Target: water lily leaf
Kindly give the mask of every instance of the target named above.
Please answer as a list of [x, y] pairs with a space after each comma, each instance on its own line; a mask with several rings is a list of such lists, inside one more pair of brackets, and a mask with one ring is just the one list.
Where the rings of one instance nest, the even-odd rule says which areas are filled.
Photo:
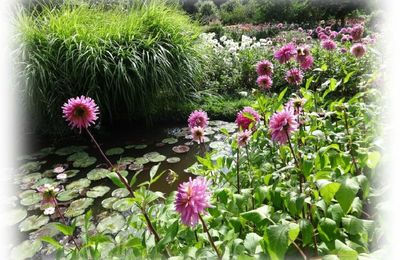
[[111, 173], [110, 172], [108, 169], [100, 168], [96, 168], [92, 170], [87, 174], [87, 177], [88, 179], [93, 181], [102, 179], [107, 177], [107, 175]]
[[95, 157], [85, 157], [87, 158], [82, 158], [74, 161], [73, 163], [73, 167], [81, 168], [85, 168], [90, 166], [94, 164], [97, 160]]
[[75, 217], [83, 214], [87, 208], [93, 204], [94, 200], [95, 199], [89, 198], [83, 198], [73, 201], [65, 212], [65, 216], [68, 217]]
[[55, 224], [58, 224], [55, 222], [51, 222], [43, 226], [36, 231], [32, 232], [29, 236], [31, 240], [41, 239], [41, 238], [46, 236], [49, 237], [53, 237], [59, 234], [61, 232], [56, 228]]
[[225, 148], [226, 144], [224, 142], [220, 141], [213, 141], [215, 142], [211, 142], [209, 145], [210, 148], [220, 150]]
[[149, 163], [149, 159], [148, 159], [144, 157], [139, 157], [135, 159], [134, 163], [137, 164], [143, 165]]
[[90, 186], [91, 182], [89, 179], [83, 178], [81, 179], [80, 179], [70, 183], [71, 184], [66, 185], [66, 190], [81, 190]]
[[124, 227], [125, 223], [125, 219], [122, 215], [118, 213], [115, 213], [101, 220], [97, 226], [97, 231], [104, 234], [111, 233], [113, 234], [118, 232], [119, 231]]
[[129, 165], [128, 169], [132, 171], [136, 171], [144, 169], [143, 168], [143, 164], [139, 164], [133, 163]]
[[106, 150], [105, 154], [109, 156], [118, 155], [120, 155], [124, 153], [124, 148], [120, 147], [117, 147], [113, 148]]
[[178, 157], [171, 157], [167, 159], [167, 162], [172, 164], [180, 162], [182, 160]]
[[21, 182], [24, 183], [32, 183], [37, 181], [42, 178], [41, 173], [37, 172], [36, 173], [32, 173], [25, 176], [21, 179]]
[[81, 160], [85, 159], [89, 157], [89, 154], [83, 151], [79, 152], [74, 153], [67, 157], [67, 161], [72, 161]]
[[86, 194], [87, 197], [94, 198], [101, 197], [105, 195], [110, 189], [110, 187], [106, 186], [98, 186], [91, 188]]
[[20, 204], [26, 206], [34, 205], [35, 204], [40, 202], [41, 201], [41, 197], [39, 193], [34, 191], [35, 192], [25, 193], [23, 198], [21, 199]]
[[37, 193], [36, 190], [26, 190], [22, 192], [18, 195], [20, 199], [23, 199], [32, 195], [32, 194]]
[[133, 205], [134, 201], [134, 199], [132, 198], [122, 198], [124, 199], [120, 199], [113, 203], [112, 207], [114, 210], [122, 212], [130, 210]]
[[14, 247], [11, 251], [10, 255], [10, 259], [15, 260], [19, 260], [31, 258], [42, 248], [42, 242], [39, 240], [32, 241], [28, 240], [25, 240], [20, 244]]
[[67, 175], [67, 178], [71, 178], [77, 175], [80, 171], [81, 170], [71, 169], [73, 170], [68, 170], [63, 173]]
[[167, 138], [166, 138], [162, 140], [162, 143], [169, 144], [174, 144], [178, 142], [178, 139], [171, 137]]
[[139, 145], [134, 145], [134, 149], [141, 150], [147, 148], [147, 145], [145, 144], [137, 144]]
[[178, 145], [180, 146], [175, 146], [171, 149], [176, 153], [185, 153], [189, 151], [190, 149], [190, 147], [185, 145]]
[[161, 162], [166, 160], [166, 156], [159, 154], [161, 155], [158, 155], [154, 157], [149, 158], [150, 162], [152, 162], [156, 163]]
[[7, 225], [14, 225], [26, 218], [27, 214], [27, 210], [23, 208], [16, 208], [6, 212], [6, 214], [5, 221]]
[[36, 216], [38, 215], [32, 215], [19, 224], [19, 229], [21, 232], [32, 231], [30, 230], [35, 230], [48, 223], [49, 221], [49, 217], [44, 215]]
[[73, 189], [71, 190], [69, 190], [63, 191], [57, 194], [57, 200], [61, 201], [62, 202], [69, 201], [73, 199], [78, 197], [79, 195], [79, 190]]
[[54, 153], [61, 156], [66, 156], [75, 153], [80, 152], [88, 147], [86, 146], [78, 146], [73, 145], [65, 147], [59, 149]]
[[112, 196], [114, 197], [121, 198], [127, 197], [130, 193], [129, 193], [128, 189], [124, 188], [119, 188], [117, 189], [112, 192]]
[[54, 179], [50, 178], [43, 178], [39, 180], [32, 185], [31, 188], [36, 189], [41, 186], [45, 184], [51, 184], [55, 186], [56, 186], [61, 182], [56, 182]]
[[24, 172], [25, 173], [31, 173], [40, 170], [41, 166], [44, 163], [37, 161], [33, 161], [35, 162], [29, 162], [19, 167], [20, 171]]
[[152, 158], [154, 158], [158, 156], [159, 155], [161, 154], [157, 152], [150, 152], [145, 154], [144, 153], [143, 157], [149, 160]]
[[117, 161], [118, 165], [128, 165], [134, 162], [135, 160], [135, 158], [133, 157], [123, 157], [121, 158]]
[[108, 209], [112, 209], [113, 203], [117, 201], [119, 199], [116, 197], [109, 197], [111, 198], [104, 199], [101, 203], [104, 208]]

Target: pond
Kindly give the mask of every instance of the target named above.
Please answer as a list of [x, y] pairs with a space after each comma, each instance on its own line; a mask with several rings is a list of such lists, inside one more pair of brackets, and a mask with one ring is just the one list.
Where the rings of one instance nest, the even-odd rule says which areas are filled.
[[[54, 222], [61, 221], [56, 214], [45, 216], [40, 208], [41, 197], [36, 189], [46, 183], [56, 184], [60, 189], [57, 197], [61, 210], [68, 220], [81, 220], [83, 215], [88, 209], [92, 209], [95, 225], [97, 220], [113, 213], [117, 212], [126, 216], [132, 212], [123, 199], [130, 196], [126, 189], [118, 188], [106, 175], [114, 174], [108, 168], [96, 147], [82, 135], [76, 139], [59, 141], [62, 145], [49, 146], [46, 142], [34, 145], [39, 147], [38, 151], [19, 157], [20, 165], [14, 181], [19, 195], [15, 199], [15, 207], [10, 209], [9, 224], [10, 228], [20, 230], [18, 240], [35, 239], [46, 236], [62, 238], [51, 225]], [[223, 141], [228, 137], [219, 130], [225, 129], [230, 133], [236, 132], [236, 124], [222, 121], [211, 121], [205, 133], [205, 148], [191, 141], [190, 129], [180, 124], [161, 128], [143, 129], [121, 129], [109, 134], [96, 137], [98, 141], [112, 163], [118, 164], [120, 171], [129, 181], [137, 173], [136, 185], [149, 180], [149, 172], [152, 167], [159, 164], [158, 173], [166, 171], [149, 189], [167, 194], [176, 190], [179, 184], [188, 180], [192, 175], [187, 169], [196, 162], [196, 156], [201, 155], [206, 151], [215, 150], [215, 157], [230, 153], [230, 145]], [[40, 255], [52, 254], [50, 248], [35, 248], [32, 244], [29, 248], [41, 251]]]

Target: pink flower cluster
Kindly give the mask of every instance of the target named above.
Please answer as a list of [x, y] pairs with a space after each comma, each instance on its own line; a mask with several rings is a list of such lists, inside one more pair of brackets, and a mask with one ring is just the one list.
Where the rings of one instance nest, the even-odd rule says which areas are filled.
[[189, 116], [188, 121], [188, 125], [191, 131], [192, 139], [200, 144], [204, 142], [204, 129], [207, 127], [209, 119], [207, 113], [201, 110], [194, 110]]
[[238, 126], [240, 130], [249, 130], [251, 125], [251, 129], [255, 129], [256, 125], [260, 120], [260, 116], [257, 111], [256, 111], [250, 107], [245, 107], [243, 110], [237, 113], [237, 116], [235, 121]]
[[290, 107], [285, 107], [281, 112], [277, 112], [272, 115], [270, 119], [269, 126], [271, 132], [272, 140], [277, 142], [283, 145], [287, 143], [289, 137], [290, 137], [291, 133], [297, 130], [299, 125], [296, 119], [293, 108], [289, 106]]
[[313, 64], [314, 60], [310, 52], [310, 48], [308, 45], [304, 45], [297, 48], [297, 51], [296, 60], [299, 64], [302, 69], [307, 70], [311, 68]]
[[300, 85], [303, 79], [303, 73], [300, 69], [296, 68], [291, 68], [293, 69], [289, 69], [286, 73], [285, 78], [288, 83], [294, 85]]
[[188, 182], [185, 182], [179, 185], [178, 192], [175, 199], [175, 210], [181, 214], [182, 223], [188, 226], [195, 226], [198, 222], [199, 218], [199, 214], [206, 213], [205, 209], [212, 207], [209, 200], [211, 194], [208, 190], [209, 183], [206, 178], [202, 177], [198, 177], [194, 180], [190, 177]]
[[280, 64], [283, 64], [288, 62], [293, 58], [296, 56], [297, 52], [296, 47], [293, 43], [290, 43], [284, 46], [274, 53], [274, 57], [278, 60]]
[[258, 75], [257, 81], [256, 81], [258, 85], [261, 89], [266, 89], [266, 90], [270, 89], [273, 83], [272, 79], [271, 79], [273, 72], [273, 67], [274, 69], [272, 62], [271, 62], [267, 60], [263, 60], [259, 62], [258, 62], [256, 66], [256, 70]]

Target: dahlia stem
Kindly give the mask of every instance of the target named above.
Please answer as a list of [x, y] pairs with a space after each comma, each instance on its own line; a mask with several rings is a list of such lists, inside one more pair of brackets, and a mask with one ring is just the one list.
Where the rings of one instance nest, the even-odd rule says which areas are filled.
[[[250, 179], [250, 188], [253, 188], [253, 179], [251, 175], [251, 166], [249, 154], [248, 149], [248, 147], [246, 143], [245, 147], [247, 159], [248, 165], [248, 169], [250, 176], [249, 175]], [[255, 204], [254, 198], [252, 193], [252, 205], [254, 210]]]
[[205, 223], [203, 219], [200, 214], [198, 214], [199, 218], [202, 223], [204, 231], [207, 233], [210, 243], [215, 251], [218, 257], [218, 259], [222, 259], [222, 257], [219, 251], [215, 245], [213, 240]]
[[[60, 217], [66, 226], [67, 224], [67, 222], [60, 210], [57, 203], [55, 204], [55, 208], [57, 212], [57, 213]], [[80, 250], [80, 248], [75, 240], [74, 235], [73, 237], [73, 233], [71, 237], [72, 239], [72, 240], [75, 245], [75, 246], [78, 250], [79, 252]]]
[[239, 168], [239, 159], [240, 155], [239, 157], [240, 149], [238, 145], [237, 155], [237, 159], [236, 157], [237, 163], [236, 161], [237, 175], [237, 184], [238, 194], [240, 194], [240, 183], [239, 170], [240, 166]]
[[[149, 217], [146, 212], [144, 208], [140, 206], [141, 211], [145, 218], [148, 227], [151, 232], [155, 237], [156, 242], [160, 242], [160, 238], [158, 234], [154, 228], [151, 222]], [[100, 146], [97, 142], [94, 137], [91, 133], [88, 128], [85, 128], [88, 134], [98, 149], [102, 156], [112, 169], [114, 167], [110, 160], [108, 158], [103, 151]], [[135, 196], [131, 187], [126, 180], [119, 172], [117, 168], [115, 171], [118, 177], [127, 189], [132, 197], [134, 198]]]
[[312, 219], [311, 206], [312, 205], [308, 204], [309, 214], [309, 219], [312, 227], [313, 237], [314, 248], [315, 252], [315, 256], [318, 256], [318, 250], [317, 241], [314, 229], [314, 226], [312, 221], [313, 221]]
[[353, 165], [354, 165], [356, 171], [356, 175], [359, 175], [360, 173], [360, 171], [357, 164], [356, 159], [353, 152], [352, 144], [352, 140], [351, 135], [349, 129], [348, 119], [346, 111], [345, 110], [343, 111], [344, 115], [345, 127], [347, 135], [348, 135], [349, 141], [348, 146], [349, 152], [351, 156]]

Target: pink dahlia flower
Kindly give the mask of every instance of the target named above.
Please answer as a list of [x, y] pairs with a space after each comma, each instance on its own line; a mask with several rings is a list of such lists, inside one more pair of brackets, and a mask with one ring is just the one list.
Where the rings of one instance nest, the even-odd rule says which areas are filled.
[[304, 57], [300, 63], [299, 63], [301, 68], [305, 70], [307, 70], [311, 68], [313, 64], [314, 60], [312, 56], [310, 55], [305, 57]]
[[297, 98], [292, 98], [286, 103], [285, 108], [287, 110], [293, 110], [293, 114], [296, 115], [300, 114], [303, 110], [304, 105], [306, 101], [306, 99], [305, 98], [301, 98], [295, 97]]
[[201, 143], [203, 143], [204, 139], [204, 129], [202, 127], [196, 126], [192, 128], [191, 129], [192, 139], [200, 144]]
[[192, 128], [196, 126], [203, 128], [204, 128], [208, 125], [208, 121], [209, 119], [206, 112], [205, 112], [201, 110], [195, 110], [189, 115], [188, 122], [189, 127]]
[[258, 77], [256, 83], [257, 81], [258, 86], [262, 89], [270, 89], [272, 85], [273, 81], [272, 80], [269, 76], [265, 75], [263, 75]]
[[237, 117], [235, 121], [239, 128], [240, 129], [244, 130], [248, 130], [251, 124], [252, 126], [253, 124], [252, 129], [255, 129], [255, 124], [260, 121], [260, 115], [255, 110], [250, 107], [245, 107], [243, 110], [237, 113]]
[[347, 49], [342, 47], [341, 50], [340, 48], [341, 53], [346, 53], [347, 51]]
[[256, 69], [257, 73], [259, 76], [266, 75], [270, 77], [272, 76], [273, 72], [273, 65], [270, 61], [266, 60], [261, 60], [263, 61], [258, 62], [256, 66], [257, 67]]
[[316, 32], [319, 33], [323, 30], [322, 27], [318, 26], [316, 29]]
[[350, 33], [354, 41], [357, 41], [361, 39], [364, 31], [364, 27], [360, 24], [358, 24], [354, 25], [351, 29], [351, 32]]
[[302, 81], [303, 77], [303, 73], [300, 69], [294, 68], [293, 69], [289, 69], [286, 73], [285, 80], [290, 84], [299, 85]]
[[347, 42], [347, 41], [351, 42], [353, 40], [352, 36], [351, 36], [347, 34], [346, 34], [342, 36], [341, 41], [343, 43]]
[[327, 40], [322, 40], [321, 42], [321, 46], [325, 49], [331, 51], [335, 49], [336, 49], [337, 45], [336, 44], [333, 40], [329, 39], [325, 39]]
[[277, 142], [281, 144], [281, 145], [286, 144], [288, 140], [288, 135], [290, 138], [290, 134], [298, 129], [299, 124], [296, 120], [293, 109], [284, 109], [283, 111], [274, 113], [271, 117], [270, 119], [269, 126], [271, 132], [272, 140]]
[[250, 130], [246, 130], [239, 132], [237, 138], [239, 139], [237, 140], [240, 147], [241, 145], [242, 147], [247, 145], [248, 144], [251, 137], [252, 131]]
[[203, 177], [198, 177], [194, 180], [190, 177], [188, 182], [185, 182], [179, 185], [178, 192], [176, 196], [175, 203], [175, 210], [181, 214], [181, 219], [183, 224], [190, 226], [195, 226], [198, 222], [199, 218], [199, 214], [206, 213], [205, 209], [213, 206], [209, 202], [211, 193], [208, 190], [209, 182]]
[[63, 116], [72, 128], [77, 128], [80, 130], [88, 127], [95, 122], [98, 118], [99, 109], [94, 100], [89, 97], [81, 96], [82, 97], [71, 98], [64, 104], [62, 108], [63, 112]]
[[321, 32], [321, 33], [318, 34], [318, 38], [321, 40], [325, 40], [330, 38], [326, 35], [326, 34]]
[[329, 36], [331, 40], [332, 39], [333, 39], [337, 37], [338, 35], [338, 33], [334, 31], [332, 31]]
[[355, 57], [359, 58], [363, 56], [366, 52], [366, 46], [360, 43], [358, 43], [354, 44], [351, 48], [350, 51]]
[[297, 54], [297, 51], [295, 46], [293, 43], [289, 43], [281, 48], [277, 51], [275, 52], [274, 57], [278, 60], [280, 64], [282, 64], [286, 63]]

